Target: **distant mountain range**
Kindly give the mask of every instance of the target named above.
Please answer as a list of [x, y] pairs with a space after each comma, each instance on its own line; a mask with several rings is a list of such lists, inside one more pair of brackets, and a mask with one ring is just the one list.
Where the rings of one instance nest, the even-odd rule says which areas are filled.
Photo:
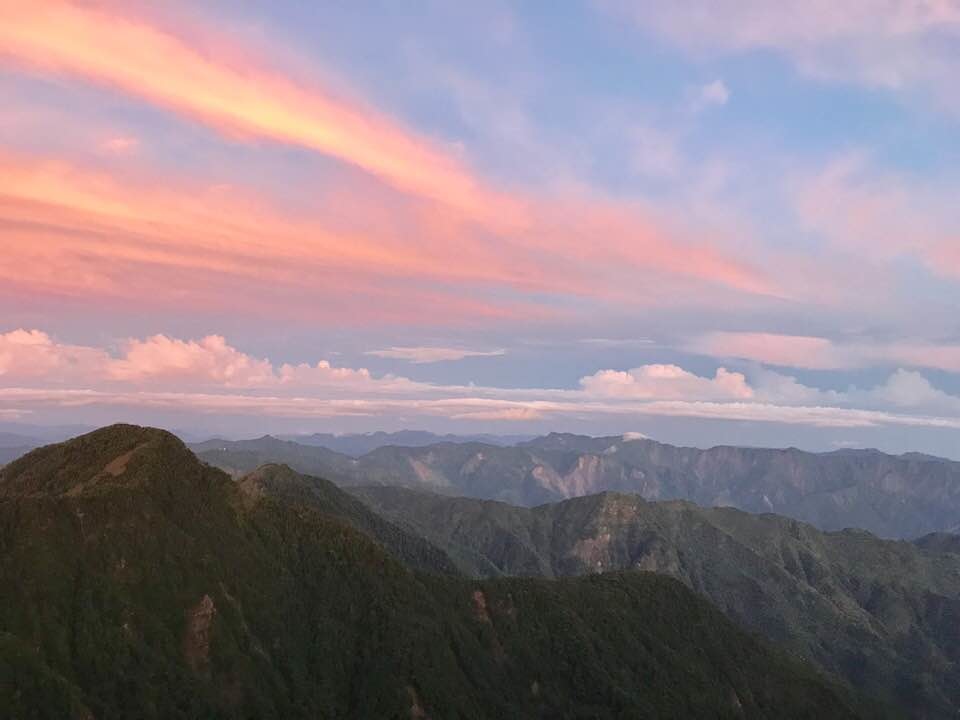
[[411, 718], [800, 718], [875, 718], [889, 712], [798, 659], [752, 636], [676, 579], [648, 572], [616, 572], [573, 578], [466, 578], [443, 551], [416, 534], [374, 514], [328, 482], [273, 465], [236, 479], [198, 460], [177, 438], [161, 430], [115, 425], [64, 443], [37, 449], [0, 470], [0, 704], [0, 716], [14, 718]]
[[472, 442], [443, 442], [420, 447], [383, 446], [359, 457], [270, 437], [244, 441], [210, 441], [191, 446], [203, 460], [236, 474], [246, 473], [267, 462], [286, 463], [299, 472], [325, 477], [341, 485], [396, 485], [426, 489], [445, 494], [497, 500], [527, 507], [605, 491], [636, 493], [649, 500], [683, 499], [705, 506], [731, 506], [754, 513], [772, 512], [807, 522], [827, 531], [859, 527], [882, 537], [914, 538], [931, 532], [960, 530], [960, 463], [922, 455], [893, 456], [874, 450], [846, 450], [820, 454], [791, 449], [717, 447], [706, 450], [673, 446], [642, 438], [616, 436], [597, 438], [565, 434], [553, 434], [508, 447]]
[[560, 577], [633, 569], [659, 572], [676, 578], [703, 595], [742, 626], [755, 631], [841, 677], [869, 695], [898, 705], [911, 717], [953, 717], [960, 704], [960, 536], [936, 534], [911, 542], [881, 540], [863, 531], [821, 532], [809, 525], [771, 514], [756, 515], [729, 508], [704, 508], [682, 501], [647, 502], [635, 495], [605, 493], [526, 509], [492, 501], [447, 497], [404, 487], [358, 487], [352, 491], [379, 513], [444, 548], [465, 573], [478, 576], [506, 575]]
[[503, 446], [510, 446], [531, 440], [536, 436], [530, 435], [495, 435], [491, 434], [459, 435], [450, 434], [440, 435], [425, 431], [402, 430], [395, 432], [377, 432], [358, 434], [342, 434], [318, 433], [306, 435], [278, 435], [280, 439], [292, 441], [302, 444], [321, 447], [355, 457], [363, 455], [383, 446], [421, 447], [444, 442], [454, 443], [475, 442]]
[[20, 457], [33, 449], [52, 442], [58, 442], [91, 430], [92, 428], [76, 425], [54, 426], [45, 426], [14, 423], [0, 422], [0, 467]]

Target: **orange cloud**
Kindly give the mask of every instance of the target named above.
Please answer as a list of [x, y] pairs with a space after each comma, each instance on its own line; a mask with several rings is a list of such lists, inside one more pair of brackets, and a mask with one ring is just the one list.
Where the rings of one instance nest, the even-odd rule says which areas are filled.
[[458, 163], [429, 143], [369, 109], [357, 107], [312, 88], [300, 87], [282, 74], [254, 66], [226, 67], [177, 37], [139, 19], [68, 2], [47, 0], [35, 3], [3, 3], [0, 13], [0, 46], [19, 63], [47, 71], [77, 75], [102, 84], [118, 88], [231, 133], [239, 132], [309, 147], [363, 168], [404, 190], [447, 202], [472, 213], [487, 205], [486, 193]]
[[[370, 173], [410, 197], [400, 202], [362, 192], [345, 206], [361, 208], [377, 226], [377, 238], [331, 235], [329, 227], [291, 228], [290, 222], [268, 213], [249, 228], [250, 213], [215, 198], [218, 209], [228, 206], [230, 225], [247, 222], [246, 235], [187, 234], [200, 259], [198, 267], [251, 268], [267, 273], [277, 264], [321, 256], [326, 267], [377, 268], [376, 274], [498, 284], [541, 292], [601, 296], [618, 301], [637, 300], [638, 270], [751, 293], [778, 294], [778, 289], [747, 263], [725, 254], [706, 241], [682, 242], [644, 218], [636, 209], [591, 198], [536, 198], [497, 190], [477, 176], [450, 147], [423, 137], [367, 106], [335, 97], [312, 83], [296, 83], [282, 72], [269, 69], [244, 47], [216, 53], [203, 52], [204, 44], [183, 39], [190, 27], [174, 33], [139, 18], [55, 0], [29, 6], [7, 3], [0, 8], [0, 43], [6, 63], [40, 72], [78, 77], [122, 91], [206, 124], [227, 135], [246, 134], [310, 148]], [[143, 232], [145, 215], [160, 225], [171, 224], [169, 207], [198, 206], [185, 187], [181, 194], [153, 189], [132, 200], [95, 178], [95, 192], [82, 191], [63, 167], [45, 172], [24, 187], [30, 199], [108, 215], [126, 222], [125, 230]], [[124, 248], [128, 261], [150, 254], [144, 261], [177, 264], [186, 259], [186, 247], [176, 251], [165, 241], [152, 247]], [[210, 192], [201, 192], [202, 202], [211, 202]], [[404, 217], [398, 231], [396, 213]]]
[[305, 213], [290, 213], [262, 197], [234, 188], [209, 187], [179, 178], [112, 176], [64, 162], [0, 154], [0, 217], [8, 247], [0, 259], [1, 293], [125, 299], [147, 307], [170, 305], [211, 310], [241, 306], [264, 315], [283, 307], [285, 314], [342, 323], [401, 322], [444, 324], [455, 321], [557, 317], [557, 312], [540, 303], [515, 298], [508, 304], [486, 298], [502, 287], [529, 294], [587, 297], [628, 306], [647, 302], [658, 283], [701, 283], [704, 277], [762, 292], [761, 281], [707, 246], [670, 244], [653, 227], [640, 225], [621, 210], [586, 205], [543, 211], [542, 225], [516, 237], [492, 235], [453, 212], [408, 198], [388, 198], [357, 188], [345, 203], [348, 185]]
[[[290, 215], [257, 196], [174, 180], [113, 177], [65, 163], [0, 154], [0, 223], [4, 224], [5, 251], [0, 257], [0, 275], [6, 292], [131, 299], [143, 306], [170, 304], [207, 308], [253, 306], [263, 313], [283, 307], [286, 316], [306, 315], [318, 319], [338, 318], [340, 322], [389, 321], [444, 323], [456, 320], [544, 314], [521, 302], [509, 308], [475, 297], [477, 288], [520, 281], [487, 247], [451, 246], [449, 237], [410, 243], [395, 229], [391, 235]], [[436, 289], [437, 283], [460, 283], [456, 291]]]

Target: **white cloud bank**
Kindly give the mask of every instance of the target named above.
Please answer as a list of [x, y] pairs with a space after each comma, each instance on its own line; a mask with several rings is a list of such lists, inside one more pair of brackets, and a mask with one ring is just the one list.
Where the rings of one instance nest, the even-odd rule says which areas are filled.
[[183, 340], [160, 335], [120, 343], [118, 351], [60, 343], [42, 331], [20, 329], [0, 335], [0, 414], [14, 418], [38, 409], [106, 407], [173, 410], [201, 414], [256, 415], [293, 418], [329, 418], [359, 416], [433, 417], [500, 422], [548, 421], [561, 418], [624, 417], [648, 415], [741, 420], [834, 427], [865, 427], [883, 425], [960, 428], [960, 398], [936, 388], [918, 371], [899, 369], [880, 385], [869, 389], [825, 390], [804, 385], [794, 377], [769, 370], [759, 370], [746, 374], [721, 367], [707, 377], [671, 364], [645, 365], [626, 370], [605, 369], [580, 379], [578, 387], [570, 389], [521, 389], [424, 383], [392, 375], [376, 376], [363, 368], [336, 367], [325, 361], [301, 365], [281, 364], [247, 355], [216, 334], [197, 340]]

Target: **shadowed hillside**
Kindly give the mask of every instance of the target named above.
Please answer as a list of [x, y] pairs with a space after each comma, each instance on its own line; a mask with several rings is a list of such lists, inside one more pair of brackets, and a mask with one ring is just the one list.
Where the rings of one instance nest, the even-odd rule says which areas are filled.
[[846, 693], [806, 667], [745, 634], [710, 605], [672, 579], [644, 572], [558, 580], [516, 579], [477, 581], [412, 571], [374, 541], [336, 515], [352, 508], [327, 486], [298, 498], [285, 492], [286, 470], [268, 469], [240, 483], [197, 460], [176, 438], [159, 430], [116, 425], [30, 454], [0, 471], [0, 637], [0, 714], [14, 718], [300, 718], [757, 717], [865, 717]]
[[374, 509], [443, 546], [467, 574], [559, 577], [629, 569], [654, 571], [676, 577], [703, 595], [741, 624], [811, 659], [870, 694], [899, 703], [907, 712], [950, 718], [960, 703], [960, 537], [942, 534], [925, 537], [915, 543], [881, 540], [863, 531], [821, 532], [806, 524], [773, 515], [753, 515], [729, 508], [703, 508], [681, 501], [650, 503], [637, 496], [606, 493], [528, 509], [496, 502], [447, 497], [398, 487], [354, 488]]

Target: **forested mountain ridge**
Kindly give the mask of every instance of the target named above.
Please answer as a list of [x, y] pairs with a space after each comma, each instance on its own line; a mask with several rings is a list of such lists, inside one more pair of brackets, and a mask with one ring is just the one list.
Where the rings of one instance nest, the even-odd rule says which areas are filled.
[[960, 537], [940, 533], [911, 542], [881, 540], [863, 531], [822, 532], [807, 524], [770, 514], [756, 515], [729, 508], [704, 508], [685, 501], [648, 502], [635, 495], [605, 493], [527, 509], [498, 502], [448, 497], [411, 489], [385, 486], [352, 489], [378, 512], [443, 546], [465, 573], [483, 576], [509, 575], [559, 577], [629, 569], [653, 571], [675, 577], [710, 600], [740, 624], [812, 660], [871, 695], [893, 701], [912, 716], [952, 717], [960, 702]]
[[301, 718], [745, 717], [750, 718], [867, 717], [873, 714], [841, 686], [749, 635], [676, 580], [649, 573], [619, 573], [561, 580], [525, 579], [474, 580], [414, 571], [341, 516], [349, 502], [327, 505], [328, 485], [299, 499], [282, 488], [293, 478], [286, 469], [268, 469], [241, 482], [197, 460], [178, 439], [160, 430], [114, 425], [62, 444], [38, 449], [0, 471], [0, 664], [0, 714], [13, 718]]

